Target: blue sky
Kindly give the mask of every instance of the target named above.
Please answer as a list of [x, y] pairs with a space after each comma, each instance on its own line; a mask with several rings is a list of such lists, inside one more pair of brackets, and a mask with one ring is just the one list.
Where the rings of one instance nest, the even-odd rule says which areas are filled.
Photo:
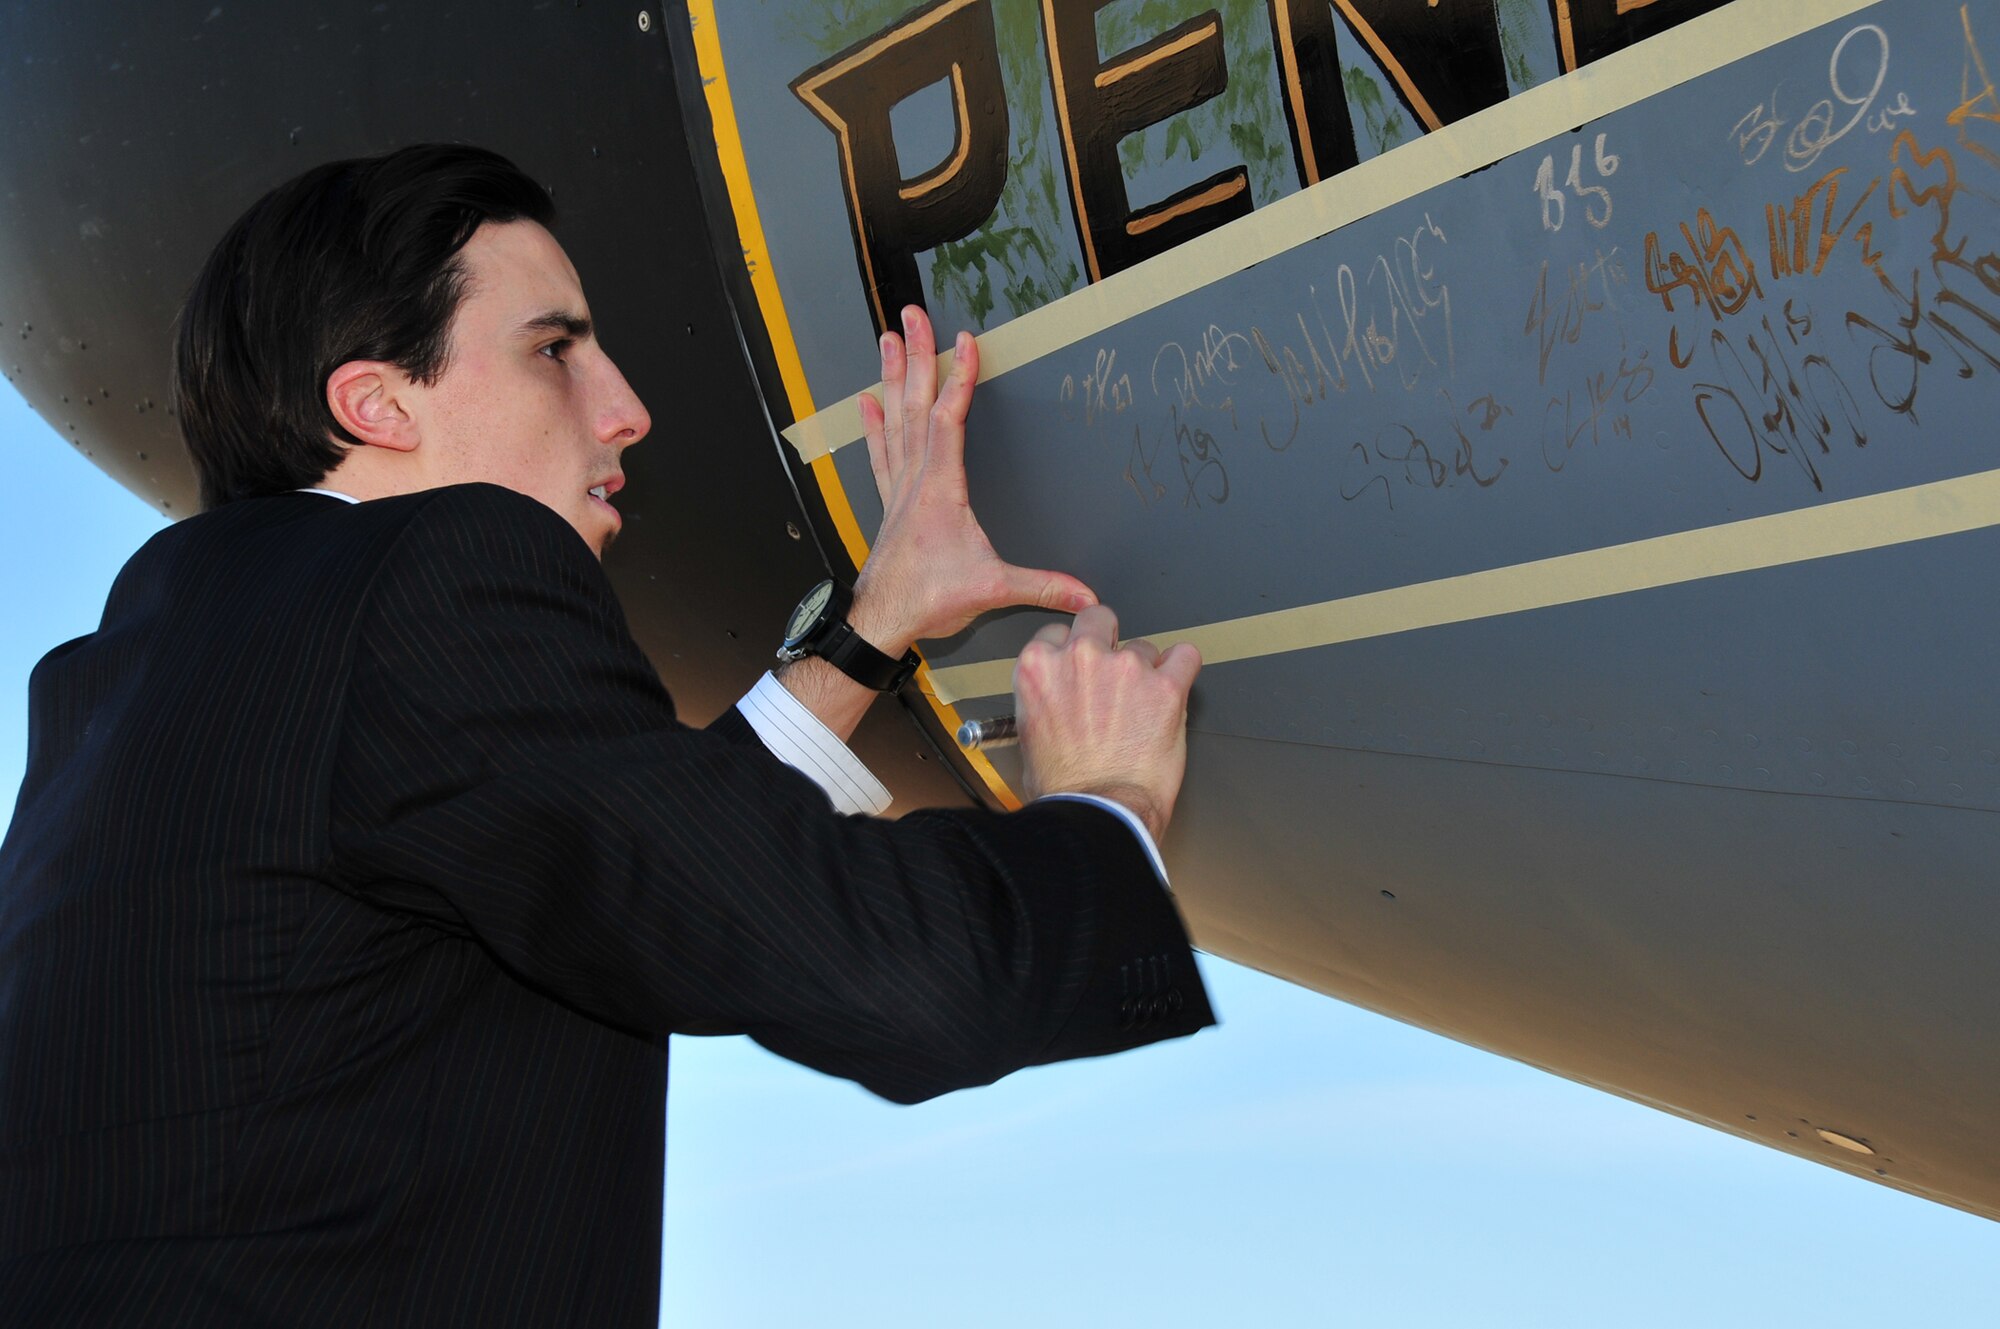
[[[1991, 1326], [2000, 1303], [2000, 1225], [1927, 1203], [1450, 1042], [1210, 957], [1203, 964], [1224, 1024], [1193, 1039], [1114, 1058], [1027, 1071], [991, 1087], [904, 1109], [774, 1058], [742, 1039], [674, 1040], [663, 1322], [707, 1326], [1428, 1326]], [[112, 576], [162, 519], [95, 469], [0, 384], [0, 452], [10, 463], [0, 513], [0, 785], [9, 806], [24, 761], [26, 678], [43, 651], [93, 627]]]

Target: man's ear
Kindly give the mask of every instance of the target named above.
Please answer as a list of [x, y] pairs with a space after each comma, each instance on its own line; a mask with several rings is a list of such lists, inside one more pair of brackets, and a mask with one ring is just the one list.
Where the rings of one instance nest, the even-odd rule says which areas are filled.
[[414, 450], [420, 441], [417, 423], [408, 406], [412, 381], [398, 368], [389, 362], [356, 360], [343, 363], [330, 374], [326, 384], [327, 403], [335, 419], [350, 436], [364, 444], [406, 453]]

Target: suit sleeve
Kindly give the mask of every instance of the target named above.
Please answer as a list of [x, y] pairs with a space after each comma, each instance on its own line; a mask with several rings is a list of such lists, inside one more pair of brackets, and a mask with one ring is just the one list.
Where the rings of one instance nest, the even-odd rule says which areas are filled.
[[681, 725], [589, 550], [561, 518], [533, 500], [484, 484], [443, 490], [419, 508], [374, 586], [360, 630], [331, 802], [336, 884], [373, 902], [474, 940], [523, 982], [600, 1020], [637, 1031], [746, 1032], [778, 1053], [906, 1103], [997, 1078], [1020, 1066], [1104, 1053], [1190, 1032], [1214, 1021], [1179, 919], [1138, 844], [1111, 813], [1076, 802], [1040, 803], [1020, 812], [923, 811], [894, 822], [836, 815], [820, 788], [744, 737], [733, 713], [708, 732]]

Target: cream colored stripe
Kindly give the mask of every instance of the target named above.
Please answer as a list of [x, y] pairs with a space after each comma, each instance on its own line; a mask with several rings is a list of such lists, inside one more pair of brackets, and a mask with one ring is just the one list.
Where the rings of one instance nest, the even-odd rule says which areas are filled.
[[[1914, 487], [1292, 608], [1147, 636], [1161, 650], [1180, 642], [1192, 642], [1209, 665], [1463, 622], [1866, 550], [2000, 525], [2000, 469]], [[932, 669], [935, 694], [949, 702], [1010, 692], [1012, 659]]]
[[[1201, 287], [1533, 145], [1876, 3], [1872, 0], [1736, 0], [1677, 27], [1444, 127], [1020, 317], [980, 338], [981, 381], [987, 381], [1106, 330]], [[807, 462], [862, 437], [857, 393], [787, 428], [783, 433]]]

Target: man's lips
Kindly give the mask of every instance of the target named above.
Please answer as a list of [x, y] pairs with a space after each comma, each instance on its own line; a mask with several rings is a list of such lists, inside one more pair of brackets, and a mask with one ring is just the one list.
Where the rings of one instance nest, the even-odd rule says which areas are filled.
[[614, 522], [622, 525], [622, 518], [609, 500], [610, 496], [618, 492], [624, 485], [623, 474], [610, 477], [591, 487], [587, 492], [587, 496], [592, 504], [601, 508], [610, 515]]

